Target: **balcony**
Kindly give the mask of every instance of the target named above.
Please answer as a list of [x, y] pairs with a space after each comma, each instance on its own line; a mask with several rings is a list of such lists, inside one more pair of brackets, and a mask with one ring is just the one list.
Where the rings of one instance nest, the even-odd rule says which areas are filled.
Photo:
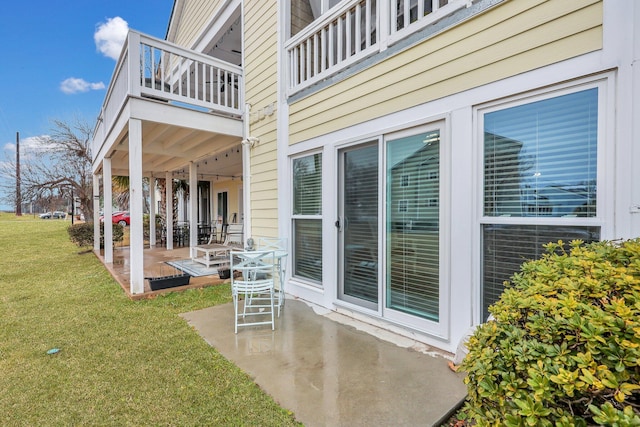
[[131, 99], [137, 99], [153, 103], [217, 116], [240, 121], [244, 102], [242, 98], [243, 73], [242, 68], [200, 53], [184, 49], [174, 44], [133, 31], [130, 31], [119, 60], [115, 68], [94, 132], [94, 160], [101, 152], [105, 156], [105, 144], [111, 139], [118, 138], [118, 121], [126, 110]]
[[317, 83], [327, 79], [373, 55], [381, 52], [429, 26], [448, 26], [460, 21], [464, 16], [452, 20], [448, 19], [459, 10], [470, 7], [473, 1], [468, 0], [352, 0], [342, 2], [315, 20], [286, 42], [285, 46], [288, 62], [288, 95], [293, 95]]

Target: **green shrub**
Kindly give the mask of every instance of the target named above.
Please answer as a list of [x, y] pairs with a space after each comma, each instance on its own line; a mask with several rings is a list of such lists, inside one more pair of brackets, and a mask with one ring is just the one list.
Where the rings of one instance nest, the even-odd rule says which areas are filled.
[[[93, 245], [94, 226], [93, 223], [77, 223], [79, 224], [70, 225], [67, 230], [71, 241], [80, 247], [91, 246]], [[124, 228], [118, 224], [113, 224], [113, 241], [114, 243], [123, 241], [124, 236]], [[104, 248], [104, 226], [101, 222], [100, 227], [100, 247]]]
[[499, 301], [490, 308], [495, 320], [481, 325], [468, 342], [469, 352], [461, 367], [467, 372], [468, 398], [464, 411], [478, 426], [493, 425], [522, 426], [584, 426], [589, 425], [640, 426], [640, 238], [619, 243], [597, 242], [586, 245], [579, 241], [570, 242], [570, 253], [566, 252], [563, 241], [546, 245], [547, 253], [539, 260], [526, 262], [513, 277]]

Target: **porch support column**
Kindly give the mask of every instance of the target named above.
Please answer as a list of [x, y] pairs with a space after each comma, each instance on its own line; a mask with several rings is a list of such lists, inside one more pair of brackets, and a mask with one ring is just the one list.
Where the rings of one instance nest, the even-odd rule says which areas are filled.
[[155, 194], [156, 182], [156, 178], [152, 175], [150, 175], [149, 180], [150, 207], [149, 218], [149, 243], [151, 248], [156, 247], [156, 223], [155, 219], [156, 215], [156, 199]]
[[166, 250], [173, 250], [173, 181], [171, 172], [166, 172], [165, 179], [165, 194], [166, 204], [165, 208], [166, 214]]
[[93, 213], [94, 235], [93, 249], [95, 254], [99, 256], [100, 250], [100, 221], [99, 223], [100, 198], [99, 175], [93, 173]]
[[112, 163], [110, 158], [103, 158], [103, 180], [104, 202], [103, 222], [104, 228], [104, 259], [105, 263], [113, 263], [113, 226], [112, 222], [113, 206], [112, 199], [113, 201]]
[[139, 294], [144, 292], [144, 261], [143, 252], [144, 248], [143, 229], [143, 188], [142, 159], [142, 122], [137, 119], [129, 119], [129, 169], [130, 191], [130, 290], [131, 294]]
[[197, 164], [193, 162], [189, 162], [189, 210], [188, 208], [189, 215], [189, 226], [190, 234], [189, 238], [190, 242], [190, 256], [196, 255], [192, 253], [193, 249], [198, 243], [198, 216], [197, 205], [199, 194], [198, 196], [197, 175]]
[[93, 250], [98, 256], [100, 253], [100, 176], [93, 173]]

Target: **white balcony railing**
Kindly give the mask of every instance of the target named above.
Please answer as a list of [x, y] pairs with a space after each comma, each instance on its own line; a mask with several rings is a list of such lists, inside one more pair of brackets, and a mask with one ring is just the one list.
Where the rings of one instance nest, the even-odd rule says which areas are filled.
[[325, 78], [337, 71], [363, 58], [377, 50], [378, 38], [376, 12], [376, 0], [358, 0], [335, 10], [323, 16], [314, 22], [288, 42], [286, 47], [289, 66], [290, 90], [299, 90]]
[[94, 132], [94, 138], [109, 132], [128, 97], [133, 96], [146, 98], [226, 115], [241, 116], [243, 103], [242, 96], [242, 68], [203, 54], [187, 50], [168, 42], [150, 37], [131, 30], [116, 67], [100, 113], [98, 123]]
[[353, 0], [343, 2], [320, 17], [285, 43], [285, 48], [287, 53], [289, 78], [288, 94], [290, 95], [321, 81], [363, 59], [382, 50], [413, 33], [429, 25], [434, 24], [458, 10], [471, 4], [471, 0]]

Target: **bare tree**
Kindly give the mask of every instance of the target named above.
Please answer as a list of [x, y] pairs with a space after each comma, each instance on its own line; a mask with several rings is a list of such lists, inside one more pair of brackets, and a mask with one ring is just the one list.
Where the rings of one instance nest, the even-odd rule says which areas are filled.
[[[81, 119], [76, 119], [71, 123], [60, 120], [53, 120], [53, 127], [50, 135], [33, 138], [34, 143], [22, 148], [21, 167], [21, 184], [23, 201], [61, 203], [61, 199], [71, 201], [72, 196], [79, 201], [80, 212], [87, 218], [91, 218], [93, 214], [92, 192], [93, 188], [91, 167], [92, 163], [91, 144], [92, 140], [92, 127]], [[12, 177], [15, 184], [16, 168], [15, 161], [9, 160], [0, 166], [0, 173], [6, 177]], [[50, 210], [58, 209], [58, 206], [46, 206]]]

